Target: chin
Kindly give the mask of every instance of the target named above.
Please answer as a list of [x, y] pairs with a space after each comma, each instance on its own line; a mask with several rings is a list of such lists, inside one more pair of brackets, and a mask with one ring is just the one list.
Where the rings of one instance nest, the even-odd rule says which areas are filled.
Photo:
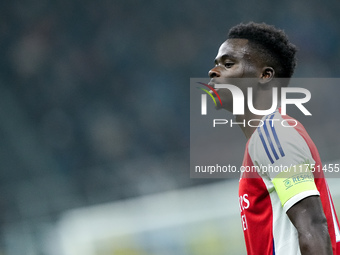
[[215, 107], [216, 110], [220, 110], [224, 108], [219, 104], [218, 103]]

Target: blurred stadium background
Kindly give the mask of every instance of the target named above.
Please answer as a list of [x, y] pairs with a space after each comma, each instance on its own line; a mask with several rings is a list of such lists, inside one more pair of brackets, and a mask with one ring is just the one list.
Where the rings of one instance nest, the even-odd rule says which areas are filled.
[[[230, 1], [176, 0], [170, 1], [106, 0], [100, 1], [56, 0], [52, 1], [15, 0], [0, 2], [0, 163], [0, 255], [147, 255], [163, 255], [167, 254], [200, 255], [244, 254], [243, 239], [238, 215], [237, 180], [189, 179], [189, 82], [191, 77], [206, 77], [219, 46], [223, 42], [230, 27], [241, 22], [267, 22], [285, 30], [295, 44], [299, 46], [299, 64], [294, 77], [339, 77], [340, 56], [339, 1]], [[329, 106], [332, 123], [313, 123], [314, 138], [323, 160], [328, 162], [340, 159], [339, 138], [335, 137], [339, 124], [337, 103], [325, 97], [321, 104]], [[241, 162], [244, 145], [241, 135], [230, 141], [229, 150], [238, 151]], [[335, 198], [336, 208], [340, 207], [339, 186], [333, 178], [330, 183]], [[326, 138], [317, 139], [318, 130], [326, 130]], [[340, 93], [338, 88], [332, 95]]]

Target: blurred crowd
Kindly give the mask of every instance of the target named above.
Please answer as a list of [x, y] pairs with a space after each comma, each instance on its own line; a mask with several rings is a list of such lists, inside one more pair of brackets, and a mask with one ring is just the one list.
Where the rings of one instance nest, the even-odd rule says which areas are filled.
[[[206, 77], [219, 46], [225, 39], [229, 28], [237, 23], [252, 21], [270, 23], [284, 29], [299, 48], [299, 63], [296, 73], [297, 77], [339, 77], [340, 56], [338, 20], [339, 4], [334, 1], [308, 3], [309, 9], [301, 2], [287, 2], [277, 1], [277, 6], [271, 1], [252, 2], [236, 1], [139, 1], [135, 0], [119, 1], [64, 0], [44, 1], [17, 0], [0, 2], [0, 92], [2, 100], [0, 113], [1, 151], [0, 158], [2, 165], [0, 174], [2, 219], [15, 221], [37, 216], [43, 211], [49, 215], [74, 207], [105, 202], [214, 181], [189, 179], [189, 86], [191, 77]], [[47, 210], [42, 209], [47, 204], [52, 204]], [[30, 205], [41, 209], [29, 209]]]

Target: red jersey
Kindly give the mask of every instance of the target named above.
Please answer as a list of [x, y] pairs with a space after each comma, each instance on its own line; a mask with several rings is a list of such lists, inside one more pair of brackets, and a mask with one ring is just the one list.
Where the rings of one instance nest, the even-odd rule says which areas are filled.
[[[322, 171], [322, 165], [317, 148], [302, 125], [294, 119], [287, 116], [282, 116], [279, 110], [272, 114], [262, 118], [263, 124], [258, 127], [247, 143], [242, 166], [244, 171], [241, 176], [239, 184], [239, 195], [242, 226], [244, 233], [247, 251], [249, 255], [291, 255], [300, 254], [300, 250], [297, 231], [285, 212], [303, 198], [314, 195], [320, 196], [324, 212], [327, 219], [329, 233], [334, 255], [340, 255], [340, 237], [339, 224], [326, 180]], [[296, 171], [297, 167], [303, 169], [303, 171]], [[289, 172], [283, 176], [283, 172]], [[252, 169], [257, 171], [249, 171]]]

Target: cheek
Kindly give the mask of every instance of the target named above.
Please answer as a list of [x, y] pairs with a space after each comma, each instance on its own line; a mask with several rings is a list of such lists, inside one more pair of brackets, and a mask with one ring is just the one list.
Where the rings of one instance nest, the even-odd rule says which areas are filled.
[[243, 69], [244, 75], [244, 77], [255, 78], [259, 77], [260, 73], [259, 69], [254, 66], [254, 64], [248, 64], [244, 66], [244, 71]]
[[235, 67], [234, 65], [232, 72], [231, 71], [232, 75], [231, 74], [230, 78], [239, 78], [243, 77], [245, 69], [245, 66], [241, 65], [236, 65]]

